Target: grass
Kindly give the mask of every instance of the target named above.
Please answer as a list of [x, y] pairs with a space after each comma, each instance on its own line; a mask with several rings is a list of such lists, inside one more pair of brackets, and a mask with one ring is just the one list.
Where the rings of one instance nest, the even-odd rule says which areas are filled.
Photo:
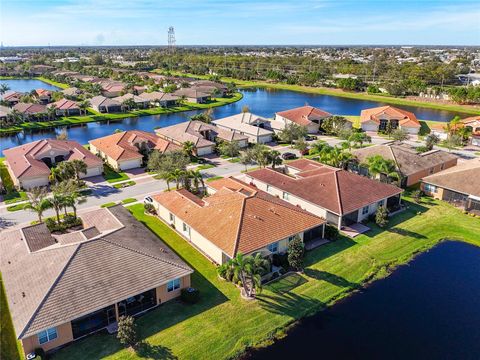
[[125, 205], [125, 204], [129, 204], [135, 202], [137, 202], [137, 199], [133, 198], [127, 198], [121, 201], [121, 203]]
[[114, 183], [122, 181], [128, 180], [129, 178], [127, 174], [123, 172], [117, 172], [113, 170], [110, 166], [104, 165], [104, 176], [105, 180], [109, 183]]
[[107, 208], [117, 205], [116, 202], [107, 202], [109, 203], [105, 203], [100, 206], [102, 208]]
[[22, 204], [11, 205], [6, 208], [8, 210], [6, 211], [12, 212], [19, 211], [24, 209], [26, 205], [26, 203], [20, 203]]
[[215, 166], [214, 164], [201, 164], [203, 165], [199, 165], [196, 169], [200, 170], [204, 170], [212, 168], [216, 167]]
[[44, 77], [36, 77], [35, 79], [39, 80], [46, 83], [57, 87], [61, 89], [65, 89], [70, 87], [70, 85], [63, 83], [57, 82]]
[[195, 269], [192, 279], [192, 285], [200, 290], [202, 300], [193, 306], [178, 302], [165, 304], [138, 319], [139, 334], [148, 344], [149, 353], [136, 354], [121, 347], [114, 335], [100, 334], [81, 340], [58, 352], [53, 359], [87, 358], [92, 359], [107, 358], [113, 360], [136, 359], [143, 357], [154, 357], [154, 353], [163, 352], [182, 359], [221, 359], [237, 357], [249, 347], [269, 345], [273, 339], [284, 335], [286, 330], [297, 320], [323, 309], [367, 283], [386, 276], [397, 266], [408, 262], [417, 254], [431, 248], [445, 238], [465, 241], [480, 246], [480, 220], [465, 215], [448, 204], [433, 200], [424, 199], [424, 204], [410, 203], [407, 210], [395, 216], [384, 231], [371, 223], [372, 231], [353, 239], [342, 237], [338, 240], [309, 252], [305, 258], [306, 268], [302, 278], [288, 276], [266, 287], [257, 301], [245, 301], [240, 298], [238, 289], [226, 282], [219, 279], [214, 266], [203, 256], [170, 228], [158, 219], [144, 214], [143, 206], [139, 204], [129, 207], [136, 218], [148, 227]]
[[16, 339], [15, 332], [10, 314], [8, 310], [8, 305], [2, 279], [0, 273], [0, 309], [3, 311], [0, 311], [0, 359], [17, 359], [24, 358], [22, 348], [20, 344]]
[[28, 198], [25, 192], [20, 191], [20, 192], [16, 189], [13, 181], [8, 170], [6, 165], [4, 163], [5, 159], [3, 156], [0, 160], [0, 178], [7, 195], [2, 196], [6, 204], [11, 204], [22, 201], [27, 200]]
[[9, 134], [23, 131], [24, 130], [36, 130], [62, 126], [68, 126], [93, 122], [100, 122], [120, 120], [127, 118], [154, 115], [168, 114], [196, 110], [200, 110], [222, 106], [236, 102], [242, 99], [243, 95], [240, 93], [236, 93], [230, 97], [222, 98], [216, 98], [208, 103], [204, 104], [185, 103], [174, 107], [165, 108], [159, 107], [147, 109], [132, 110], [128, 112], [111, 114], [100, 113], [89, 108], [90, 115], [82, 116], [61, 117], [55, 120], [48, 121], [28, 122], [0, 129], [0, 134]]
[[136, 183], [136, 182], [132, 180], [127, 182], [116, 184], [114, 184], [113, 187], [117, 189], [123, 188], [135, 185]]
[[7, 194], [3, 196], [5, 204], [13, 204], [21, 201], [25, 201], [28, 200], [28, 196], [27, 196], [26, 192], [22, 191], [15, 191]]
[[[238, 87], [245, 88], [251, 87], [260, 88], [266, 88], [316, 94], [335, 96], [353, 99], [376, 101], [391, 104], [413, 106], [463, 113], [476, 115], [480, 113], [477, 109], [460, 105], [442, 104], [418, 101], [390, 96], [370, 94], [363, 92], [354, 92], [344, 91], [340, 89], [320, 87], [314, 87], [298, 85], [291, 85], [283, 83], [274, 83], [266, 81], [249, 81], [225, 77], [220, 80], [226, 82], [234, 82]], [[179, 72], [176, 71], [169, 72], [173, 75], [206, 79], [210, 76], [205, 76]], [[163, 70], [157, 70], [156, 73], [163, 73]]]
[[206, 181], [209, 182], [221, 179], [224, 177], [222, 176], [215, 176], [213, 177], [207, 178]]
[[240, 158], [236, 157], [232, 158], [231, 157], [228, 161], [232, 163], [238, 163], [242, 160]]

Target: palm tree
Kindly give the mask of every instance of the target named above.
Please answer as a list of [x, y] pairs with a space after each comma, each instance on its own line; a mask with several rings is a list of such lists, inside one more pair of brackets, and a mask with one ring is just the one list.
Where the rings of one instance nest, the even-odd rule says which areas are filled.
[[89, 100], [85, 100], [81, 102], [78, 105], [81, 111], [85, 116], [87, 113], [88, 108], [91, 106], [91, 105]]
[[183, 176], [184, 176], [184, 171], [179, 169], [176, 169], [171, 172], [171, 178], [175, 181], [176, 185], [176, 190], [180, 189], [179, 188], [179, 186]]
[[277, 165], [281, 165], [282, 163], [281, 153], [280, 152], [276, 150], [272, 150], [269, 155], [273, 170]]
[[190, 177], [192, 178], [195, 189], [198, 194], [199, 191], [199, 187], [200, 183], [201, 185], [204, 190], [205, 186], [204, 179], [200, 170], [197, 169], [195, 170], [190, 171]]
[[173, 176], [173, 172], [165, 172], [160, 175], [160, 176], [162, 179], [166, 181], [167, 186], [167, 190], [170, 191], [170, 183], [171, 181], [175, 181], [175, 177]]
[[183, 150], [185, 154], [191, 158], [194, 156], [195, 148], [195, 144], [191, 141], [185, 141], [187, 142], [183, 143]]
[[60, 210], [64, 207], [65, 203], [65, 199], [63, 195], [55, 190], [54, 188], [53, 192], [53, 196], [48, 200], [55, 211], [56, 215], [57, 223], [60, 224]]
[[369, 172], [371, 176], [376, 177], [381, 174], [383, 174], [389, 179], [394, 179], [400, 181], [401, 175], [397, 172], [395, 164], [392, 160], [386, 159], [379, 155], [375, 155], [367, 158], [366, 163]]
[[24, 209], [33, 211], [37, 213], [40, 224], [42, 221], [42, 216], [44, 211], [51, 207], [50, 203], [46, 198], [46, 192], [44, 188], [35, 187], [26, 193], [29, 199], [29, 203], [25, 205]]
[[236, 257], [232, 260], [232, 264], [235, 276], [241, 281], [246, 296], [253, 297], [254, 295], [253, 290], [257, 293], [261, 291], [261, 274], [268, 270], [269, 264], [258, 252], [255, 256], [245, 256], [239, 252]]
[[260, 293], [262, 289], [261, 276], [269, 270], [270, 265], [268, 260], [264, 259], [260, 253], [258, 253], [253, 256], [249, 256], [249, 262], [251, 262], [250, 271], [249, 275], [253, 286], [256, 293]]
[[62, 174], [61, 169], [60, 169], [57, 167], [52, 167], [50, 170], [49, 181], [53, 184], [55, 184], [62, 180]]
[[10, 88], [6, 83], [2, 83], [1, 85], [0, 83], [0, 95], [4, 95], [6, 92], [10, 90]]
[[47, 107], [47, 115], [49, 120], [53, 120], [55, 118], [56, 114], [56, 105], [52, 104], [51, 105]]
[[247, 283], [247, 276], [248, 272], [250, 266], [247, 258], [242, 255], [244, 254], [238, 253], [235, 258], [232, 259], [232, 263], [234, 271], [234, 275], [241, 281], [246, 296], [251, 297], [251, 291]]
[[77, 182], [77, 184], [80, 180], [80, 175], [81, 173], [86, 175], [87, 173], [87, 169], [88, 169], [87, 165], [83, 160], [75, 159], [71, 161], [70, 162], [70, 163], [73, 169], [75, 175], [75, 179]]

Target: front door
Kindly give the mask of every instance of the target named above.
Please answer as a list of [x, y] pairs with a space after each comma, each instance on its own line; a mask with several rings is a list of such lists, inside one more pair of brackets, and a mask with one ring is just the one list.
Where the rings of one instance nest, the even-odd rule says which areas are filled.
[[109, 325], [116, 322], [117, 321], [115, 311], [115, 307], [111, 308], [110, 307], [107, 311], [107, 319], [108, 325]]

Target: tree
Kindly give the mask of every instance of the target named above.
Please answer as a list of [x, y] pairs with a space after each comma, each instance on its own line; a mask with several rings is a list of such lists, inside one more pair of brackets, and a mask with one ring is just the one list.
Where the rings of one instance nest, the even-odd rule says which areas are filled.
[[266, 271], [268, 266], [268, 262], [258, 253], [254, 256], [245, 256], [239, 252], [236, 257], [232, 259], [232, 264], [234, 272], [234, 277], [238, 278], [242, 284], [244, 292], [247, 297], [254, 297], [254, 289], [258, 293], [261, 289], [261, 276], [262, 272]]
[[354, 157], [351, 153], [346, 151], [340, 147], [336, 146], [333, 147], [329, 145], [325, 145], [319, 153], [320, 157], [320, 162], [332, 166], [340, 168], [345, 168], [348, 164]]
[[61, 190], [61, 188], [57, 188], [58, 185], [54, 185], [53, 187], [52, 185], [52, 191], [53, 195], [49, 200], [51, 207], [55, 210], [56, 216], [57, 224], [61, 224], [60, 217], [60, 212], [62, 208], [63, 208], [65, 204], [65, 200], [64, 195]]
[[375, 217], [375, 221], [378, 226], [382, 228], [386, 226], [388, 223], [388, 210], [383, 206], [379, 206], [376, 211]]
[[408, 134], [404, 129], [398, 128], [391, 133], [392, 140], [399, 141], [401, 142], [409, 139], [409, 135]]
[[444, 146], [448, 148], [449, 152], [450, 151], [454, 148], [461, 145], [462, 144], [462, 140], [460, 136], [455, 134], [450, 134], [447, 139], [443, 141]]
[[372, 177], [376, 177], [381, 174], [383, 174], [388, 177], [386, 178], [390, 179], [400, 180], [400, 175], [397, 171], [396, 166], [394, 161], [389, 159], [385, 159], [380, 155], [374, 155], [366, 158], [366, 165], [368, 168], [369, 173]]
[[[72, 164], [74, 163], [71, 161], [64, 161], [60, 163], [56, 166], [56, 170], [59, 172], [59, 176], [60, 180], [65, 180], [72, 179], [76, 178], [76, 166]], [[85, 174], [86, 172], [86, 167], [85, 169]], [[81, 165], [76, 165], [79, 166]]]
[[56, 137], [57, 140], [68, 140], [68, 135], [67, 130], [66, 128], [62, 128], [62, 130], [60, 132]]
[[274, 170], [276, 166], [281, 165], [283, 161], [281, 157], [281, 153], [280, 152], [276, 150], [271, 150], [268, 155], [269, 157], [269, 163], [273, 164], [272, 165], [272, 167]]
[[287, 251], [288, 255], [288, 261], [291, 267], [297, 270], [302, 270], [304, 262], [304, 246], [303, 242], [297, 234], [292, 241], [289, 242]]
[[348, 139], [348, 141], [354, 144], [354, 146], [358, 146], [362, 147], [364, 142], [371, 143], [372, 140], [370, 136], [363, 132], [353, 132]]
[[61, 181], [62, 179], [62, 174], [60, 170], [58, 167], [53, 167], [50, 169], [50, 173], [49, 178], [50, 183], [55, 184]]
[[197, 193], [199, 193], [199, 186], [201, 183], [202, 189], [205, 189], [205, 184], [202, 173], [197, 169], [190, 171], [190, 176], [193, 181], [194, 186]]
[[239, 155], [240, 153], [240, 146], [238, 142], [239, 141], [220, 141], [217, 147], [221, 155], [231, 157], [235, 157]]
[[384, 133], [388, 135], [390, 139], [392, 134], [392, 133], [394, 130], [393, 125], [391, 121], [388, 121], [386, 125], [386, 127], [384, 131]]
[[55, 119], [56, 113], [56, 105], [52, 104], [46, 108], [48, 119], [51, 120]]
[[125, 109], [130, 110], [135, 108], [136, 106], [136, 104], [133, 98], [131, 97], [130, 97], [126, 99], [122, 102], [122, 107]]
[[194, 143], [191, 141], [187, 141], [183, 143], [183, 150], [184, 154], [190, 158], [190, 159], [194, 157], [195, 151], [196, 148]]
[[4, 95], [6, 92], [10, 90], [10, 88], [7, 83], [4, 83], [0, 84], [0, 95]]
[[38, 219], [41, 224], [42, 220], [43, 212], [51, 207], [51, 203], [46, 198], [46, 192], [44, 188], [39, 187], [35, 187], [26, 192], [30, 202], [25, 205], [24, 209], [33, 211], [37, 213]]
[[296, 149], [303, 155], [306, 150], [308, 149], [308, 145], [304, 138], [299, 138], [301, 139], [296, 140], [294, 146], [292, 146]]
[[310, 145], [309, 155], [315, 155], [320, 153], [322, 149], [326, 146], [328, 146], [327, 142], [326, 142], [322, 140], [318, 140], [318, 141]]
[[345, 117], [339, 116], [333, 116], [326, 118], [322, 121], [321, 125], [321, 129], [328, 135], [338, 135], [341, 130], [347, 127], [348, 121]]
[[261, 167], [266, 167], [270, 162], [271, 164], [271, 157], [269, 148], [264, 145], [256, 143], [252, 149], [252, 155], [255, 162]]
[[433, 149], [434, 145], [438, 144], [440, 142], [440, 138], [437, 135], [433, 134], [429, 134], [425, 139], [426, 146], [425, 144], [425, 146], [427, 151], [429, 151]]
[[137, 328], [134, 317], [130, 316], [119, 316], [117, 337], [122, 345], [127, 347], [131, 347], [135, 349], [139, 342], [137, 331]]
[[249, 170], [248, 169], [248, 165], [252, 164], [254, 161], [254, 154], [251, 148], [249, 148], [242, 152], [241, 151], [240, 159], [240, 163], [244, 165], [245, 167], [245, 171]]
[[86, 163], [82, 160], [78, 159], [74, 159], [74, 160], [68, 162], [72, 168], [74, 173], [74, 177], [78, 184], [80, 181], [80, 174], [87, 174], [87, 170], [88, 168]]
[[88, 109], [91, 105], [89, 100], [84, 100], [77, 105], [79, 106], [81, 113], [82, 111], [85, 116], [86, 114]]
[[185, 174], [185, 171], [180, 169], [174, 169], [171, 173], [171, 177], [175, 182], [176, 186], [176, 190], [178, 190], [181, 182]]
[[184, 151], [174, 151], [163, 153], [157, 150], [153, 150], [149, 155], [147, 164], [147, 168], [155, 172], [161, 176], [164, 174], [171, 173], [176, 169], [185, 170], [190, 161], [189, 157], [185, 155]]
[[290, 144], [297, 140], [301, 138], [305, 138], [305, 137], [308, 133], [307, 127], [298, 125], [296, 123], [290, 122], [285, 125], [284, 129], [281, 130], [278, 136], [283, 141]]
[[415, 202], [418, 204], [421, 202], [422, 192], [421, 190], [417, 190], [413, 191], [411, 195]]

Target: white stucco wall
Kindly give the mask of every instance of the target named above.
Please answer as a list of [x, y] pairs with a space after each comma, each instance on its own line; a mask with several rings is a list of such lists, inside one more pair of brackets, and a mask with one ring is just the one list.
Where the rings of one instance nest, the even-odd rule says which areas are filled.
[[420, 128], [414, 127], [406, 127], [400, 126], [400, 128], [404, 130], [409, 134], [418, 134]]
[[[360, 208], [358, 211], [358, 216], [357, 221], [360, 222], [369, 217], [370, 215], [375, 214], [379, 205], [381, 205], [377, 202], [373, 203], [368, 205], [368, 213], [364, 214], [362, 214], [362, 209], [364, 208]], [[382, 204], [382, 206], [386, 206], [386, 199], [382, 199], [384, 200], [381, 200]]]
[[103, 165], [100, 165], [98, 166], [87, 168], [87, 173], [85, 174], [80, 174], [80, 178], [87, 178], [89, 177], [101, 175], [103, 172]]
[[213, 146], [209, 146], [198, 148], [197, 149], [197, 155], [200, 156], [206, 155], [210, 154], [214, 152], [214, 146], [212, 145]]
[[20, 186], [25, 189], [29, 189], [34, 187], [38, 187], [45, 186], [49, 185], [49, 181], [48, 176], [41, 176], [43, 177], [38, 177], [26, 179], [20, 179], [19, 182], [19, 186]]
[[131, 169], [138, 168], [142, 166], [142, 159], [140, 158], [137, 159], [125, 160], [119, 162], [115, 162], [119, 165], [117, 165], [120, 170], [126, 170]]
[[361, 124], [361, 126], [362, 130], [366, 131], [370, 131], [374, 132], [378, 131], [378, 124], [372, 121], [368, 121]]

